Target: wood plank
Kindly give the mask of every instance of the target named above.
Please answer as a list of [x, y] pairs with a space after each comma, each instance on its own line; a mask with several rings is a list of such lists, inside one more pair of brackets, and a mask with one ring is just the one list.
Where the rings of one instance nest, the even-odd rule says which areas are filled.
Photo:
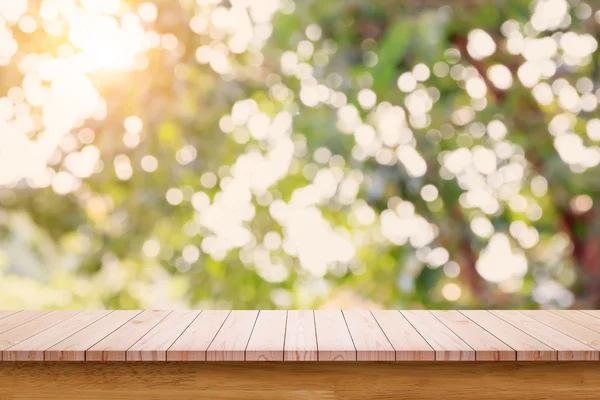
[[314, 310], [318, 352], [318, 361], [357, 361], [356, 349], [353, 342], [342, 314], [341, 310]]
[[118, 329], [137, 315], [141, 314], [141, 310], [119, 310], [111, 313], [99, 320], [91, 324], [67, 338], [47, 349], [44, 354], [45, 361], [85, 361], [85, 351]]
[[407, 311], [403, 310], [401, 312], [412, 325], [423, 337], [435, 351], [436, 357], [436, 361], [475, 361], [476, 354], [474, 350], [436, 318], [430, 312], [422, 310]]
[[231, 311], [227, 310], [205, 310], [200, 314], [167, 351], [167, 361], [206, 361], [206, 351], [217, 334]]
[[0, 320], [0, 334], [5, 332], [25, 323], [41, 316], [49, 313], [49, 310], [26, 310], [6, 317]]
[[600, 350], [600, 333], [597, 332], [551, 312], [542, 310], [534, 310], [532, 311], [521, 311], [526, 315], [549, 326], [554, 329], [563, 333], [568, 336], [597, 350]]
[[86, 361], [126, 361], [126, 351], [135, 343], [168, 315], [171, 311], [161, 310], [147, 310], [142, 312], [119, 328], [97, 343], [92, 347], [86, 351]]
[[395, 351], [374, 317], [369, 310], [346, 310], [341, 312], [344, 317], [357, 352], [357, 361], [395, 361]]
[[207, 361], [245, 361], [245, 350], [249, 340], [259, 312], [256, 310], [241, 310], [239, 311], [232, 311], [227, 318], [207, 350], [206, 355]]
[[318, 352], [315, 325], [314, 314], [312, 310], [288, 310], [285, 341], [284, 356], [284, 361], [318, 361]]
[[512, 361], [516, 360], [516, 351], [510, 347], [499, 339], [469, 319], [459, 312], [454, 310], [440, 311], [430, 311], [438, 319], [458, 336], [466, 343], [475, 350], [475, 357], [477, 361]]
[[129, 400], [134, 399], [213, 400], [307, 400], [311, 399], [376, 400], [383, 399], [454, 400], [477, 399], [510, 400], [538, 400], [545, 399], [596, 400], [600, 391], [599, 362], [467, 362], [447, 363], [425, 362], [323, 362], [269, 363], [249, 362], [227, 363], [198, 363], [184, 362], [162, 363], [151, 362], [133, 363], [114, 362], [92, 363], [38, 363], [6, 363], [1, 366], [0, 383], [2, 400], [32, 399], [57, 400]]
[[388, 339], [395, 350], [395, 355], [396, 361], [435, 361], [435, 352], [427, 342], [414, 328], [398, 310], [373, 310], [372, 313]]
[[467, 317], [517, 351], [517, 361], [556, 361], [558, 356], [558, 352], [549, 346], [498, 317], [485, 310], [461, 310], [460, 312]]
[[37, 318], [28, 321], [0, 334], [0, 348], [2, 354], [7, 349], [53, 326], [79, 313], [79, 311], [50, 311], [52, 312], [45, 313]]
[[[211, 361], [356, 360], [374, 361], [407, 360], [516, 360], [529, 360], [598, 361], [600, 348], [600, 318], [593, 316], [596, 310], [567, 311], [385, 311], [338, 310], [308, 311], [143, 311], [36, 311], [0, 310], [0, 361], [84, 360], [89, 350], [89, 360], [133, 360], [148, 361], [207, 360]], [[116, 346], [101, 349], [108, 342]]]
[[245, 361], [283, 361], [283, 355], [287, 317], [287, 311], [267, 310], [261, 310], [258, 315], [257, 319], [245, 352]]
[[168, 349], [194, 320], [199, 315], [200, 311], [175, 310], [167, 316], [138, 341], [126, 351], [126, 357], [127, 361], [167, 361], [166, 353]]
[[491, 312], [519, 329], [532, 336], [558, 351], [558, 360], [599, 360], [598, 352], [590, 347], [528, 316], [518, 311], [512, 310], [491, 311]]
[[600, 332], [600, 318], [597, 318], [589, 314], [580, 311], [570, 310], [548, 310], [562, 317], [570, 320], [584, 326], [597, 332]]
[[83, 311], [25, 340], [11, 347], [3, 352], [3, 359], [6, 361], [43, 361], [45, 350], [59, 342], [69, 337], [87, 326], [109, 314], [111, 311], [95, 310]]
[[2, 319], [11, 315], [15, 314], [22, 311], [18, 310], [0, 310], [0, 319]]
[[600, 310], [579, 310], [582, 312], [597, 318], [600, 318]]

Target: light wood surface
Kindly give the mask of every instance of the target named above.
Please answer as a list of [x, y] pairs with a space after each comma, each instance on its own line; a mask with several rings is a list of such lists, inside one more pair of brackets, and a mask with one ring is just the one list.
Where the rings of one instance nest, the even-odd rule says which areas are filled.
[[476, 355], [474, 350], [453, 332], [428, 311], [401, 311], [406, 318], [424, 338], [434, 350], [436, 355], [436, 361], [475, 361]]
[[586, 313], [578, 311], [562, 310], [552, 310], [553, 313], [570, 320], [595, 331], [600, 333], [600, 319]]
[[19, 310], [0, 310], [0, 319], [2, 319], [6, 317], [17, 313], [21, 311]]
[[374, 310], [372, 313], [375, 318], [395, 350], [395, 357], [397, 361], [435, 361], [435, 352], [423, 337], [408, 321], [398, 310]]
[[133, 399], [222, 400], [318, 400], [391, 400], [395, 399], [426, 400], [461, 400], [472, 399], [515, 400], [565, 399], [572, 400], [598, 400], [600, 363], [584, 362], [317, 362], [284, 363], [254, 362], [223, 363], [160, 362], [124, 363], [115, 362], [79, 363], [11, 362], [2, 364], [0, 371], [0, 399], [5, 400], [44, 399], [49, 400], [129, 400]]
[[141, 314], [141, 310], [124, 310], [122, 311], [114, 311], [104, 317], [54, 345], [46, 350], [44, 355], [45, 361], [86, 361], [86, 351], [94, 345], [118, 329], [137, 315]]
[[283, 355], [285, 336], [287, 315], [287, 311], [278, 311], [268, 310], [259, 312], [254, 328], [246, 349], [245, 361], [283, 361]]
[[126, 357], [128, 361], [167, 361], [166, 353], [169, 348], [181, 335], [192, 322], [199, 315], [200, 311], [195, 311], [175, 310], [167, 316], [138, 341], [127, 350]]
[[7, 331], [15, 328], [29, 321], [39, 317], [50, 312], [50, 311], [27, 310], [7, 316], [0, 320], [0, 334]]
[[559, 315], [546, 311], [521, 311], [526, 315], [534, 319], [547, 325], [552, 328], [597, 350], [600, 350], [600, 333], [587, 328]]
[[[4, 350], [14, 346], [31, 337], [65, 320], [74, 316], [80, 312], [78, 311], [52, 311], [17, 326], [0, 334], [0, 350], [4, 353]], [[4, 355], [3, 353], [2, 358], [4, 361]], [[12, 361], [11, 359], [7, 359], [7, 361]]]
[[511, 324], [552, 347], [558, 351], [558, 360], [598, 360], [598, 352], [592, 348], [526, 315], [522, 312], [513, 310], [500, 310], [491, 312]]
[[70, 318], [68, 318], [57, 324], [9, 348], [3, 352], [3, 359], [13, 361], [44, 361], [44, 353], [48, 348], [66, 338], [83, 329], [94, 322], [106, 316], [111, 311], [83, 311]]
[[318, 361], [356, 361], [356, 350], [341, 310], [318, 310], [313, 313], [315, 313], [315, 322], [318, 352]]
[[206, 357], [206, 361], [244, 361], [246, 348], [254, 327], [259, 311], [251, 310], [245, 310], [241, 311], [234, 311], [230, 313], [224, 323], [207, 350]]
[[168, 315], [171, 311], [157, 310], [148, 310], [142, 312], [113, 332], [86, 351], [86, 361], [126, 361], [126, 351]]
[[533, 337], [500, 318], [485, 310], [466, 310], [461, 313], [498, 338], [515, 350], [517, 353], [517, 360], [522, 361], [553, 361], [557, 360], [557, 351], [539, 340]]
[[395, 351], [379, 325], [369, 310], [344, 310], [343, 314], [355, 347], [358, 361], [395, 361]]
[[580, 310], [580, 311], [595, 317], [598, 318], [600, 318], [600, 310]]
[[516, 353], [513, 349], [496, 337], [457, 311], [431, 311], [433, 315], [457, 335], [468, 345], [475, 350], [475, 357], [477, 361], [512, 361], [516, 360]]
[[167, 351], [167, 361], [206, 361], [206, 351], [221, 328], [231, 311], [227, 310], [205, 310], [198, 316], [178, 339], [173, 344]]
[[457, 311], [339, 310], [299, 310], [295, 311], [241, 310], [201, 310], [50, 311], [0, 311], [0, 360], [2, 364], [26, 361], [200, 361], [204, 362], [301, 361], [403, 362], [408, 361], [510, 361], [580, 361], [599, 362], [600, 342], [600, 319], [593, 310], [567, 311], [461, 310]]
[[318, 353], [314, 314], [313, 310], [290, 310], [287, 317], [286, 332], [284, 352], [284, 361], [318, 361]]

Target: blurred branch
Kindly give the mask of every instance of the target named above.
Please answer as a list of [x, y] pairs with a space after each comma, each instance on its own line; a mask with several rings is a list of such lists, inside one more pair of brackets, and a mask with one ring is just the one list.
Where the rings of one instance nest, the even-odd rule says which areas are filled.
[[596, 231], [583, 238], [578, 232], [580, 226], [591, 226], [597, 217], [594, 210], [581, 214], [576, 214], [568, 209], [564, 209], [560, 211], [561, 215], [560, 223], [564, 230], [568, 235], [572, 244], [572, 254], [577, 263], [583, 270], [586, 289], [589, 296], [588, 301], [589, 305], [597, 309], [600, 305], [600, 236]]
[[505, 99], [506, 93], [495, 86], [493, 84], [487, 76], [486, 71], [487, 68], [481, 60], [477, 60], [471, 57], [467, 49], [467, 43], [468, 39], [466, 37], [459, 35], [453, 35], [450, 39], [451, 43], [459, 50], [461, 54], [477, 71], [483, 80], [487, 88], [488, 92], [490, 92], [495, 99], [497, 103], [501, 103]]
[[[553, 185], [548, 195], [555, 210], [560, 215], [558, 229], [566, 233], [572, 244], [572, 257], [583, 272], [585, 281], [586, 291], [589, 296], [589, 305], [595, 308], [600, 307], [600, 235], [596, 234], [585, 237], [578, 233], [577, 227], [591, 224], [595, 217], [593, 212], [578, 214], [573, 213], [569, 208], [567, 199], [563, 199], [556, 194], [556, 190], [552, 190]], [[494, 86], [485, 73], [487, 68], [483, 61], [473, 59], [469, 54], [467, 48], [467, 37], [456, 35], [449, 39], [455, 45], [462, 55], [477, 71], [486, 84], [488, 91], [498, 103], [502, 103], [506, 98], [506, 93]], [[521, 108], [522, 112], [529, 113], [526, 117], [519, 115], [512, 122], [525, 132], [536, 132], [531, 127], [532, 123], [536, 123], [545, 120], [543, 112], [534, 100], [531, 107]], [[544, 168], [544, 163], [538, 153], [538, 147], [529, 147], [525, 155], [533, 170], [549, 182], [555, 181]], [[511, 72], [516, 80], [516, 66], [511, 66]]]

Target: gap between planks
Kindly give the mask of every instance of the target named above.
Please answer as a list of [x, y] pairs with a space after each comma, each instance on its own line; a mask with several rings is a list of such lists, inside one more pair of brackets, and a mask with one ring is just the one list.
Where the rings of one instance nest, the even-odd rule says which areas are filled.
[[577, 311], [425, 311], [369, 310], [191, 311], [148, 310], [144, 311], [0, 311], [0, 343], [5, 343], [0, 356], [5, 361], [77, 360], [102, 361], [342, 361], [476, 361], [532, 360], [598, 361], [600, 347], [600, 312], [587, 310]]

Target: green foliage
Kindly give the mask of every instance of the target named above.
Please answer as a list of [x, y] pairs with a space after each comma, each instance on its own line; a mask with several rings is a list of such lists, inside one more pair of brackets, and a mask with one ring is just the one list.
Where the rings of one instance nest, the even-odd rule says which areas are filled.
[[[592, 133], [600, 92], [597, 5], [571, 1], [561, 24], [536, 32], [532, 20], [537, 7], [526, 0], [443, 5], [437, 2], [283, 1], [272, 16], [250, 5], [229, 13], [235, 2], [169, 1], [157, 1], [157, 16], [139, 24], [156, 44], [135, 54], [136, 66], [85, 72], [107, 112], [101, 116], [84, 115], [70, 127], [47, 160], [54, 180], [59, 172], [76, 175], [66, 158], [92, 145], [100, 152], [92, 174], [76, 178], [78, 186], [61, 194], [53, 180], [38, 187], [25, 177], [3, 183], [0, 170], [0, 308], [144, 308], [148, 307], [243, 308], [377, 307], [394, 308], [509, 308], [598, 306], [600, 299], [600, 213], [599, 133]], [[41, 16], [41, 1], [33, 1], [24, 14], [37, 22], [33, 33], [0, 16], [0, 35], [5, 25], [18, 45], [18, 52], [5, 63], [0, 49], [0, 100], [10, 101], [11, 115], [5, 119], [0, 102], [0, 164], [10, 142], [5, 133], [17, 112], [32, 120], [27, 140], [40, 141], [45, 131], [44, 108], [11, 89], [25, 87], [22, 62], [31, 54], [62, 60], [85, 50], [70, 44], [70, 23], [62, 13], [55, 18], [63, 28], [53, 35]], [[590, 34], [597, 48], [589, 54], [576, 58], [560, 40], [567, 33]], [[480, 58], [469, 46], [477, 29], [486, 31], [496, 50]], [[144, 2], [129, 0], [111, 16], [124, 25]], [[511, 83], [502, 88], [490, 69], [498, 64], [506, 67]], [[248, 37], [265, 37], [240, 49], [234, 47], [248, 38], [231, 33], [249, 23]], [[135, 115], [144, 123], [139, 134], [126, 133], [125, 121]], [[526, 54], [528, 50], [556, 45], [549, 54]], [[525, 82], [534, 68], [547, 68], [530, 84]], [[106, 35], [110, 56], [120, 43]], [[228, 185], [242, 188], [227, 195]], [[294, 144], [288, 161], [287, 142]], [[569, 155], [580, 148], [582, 157]], [[202, 51], [213, 51], [204, 61]]]

